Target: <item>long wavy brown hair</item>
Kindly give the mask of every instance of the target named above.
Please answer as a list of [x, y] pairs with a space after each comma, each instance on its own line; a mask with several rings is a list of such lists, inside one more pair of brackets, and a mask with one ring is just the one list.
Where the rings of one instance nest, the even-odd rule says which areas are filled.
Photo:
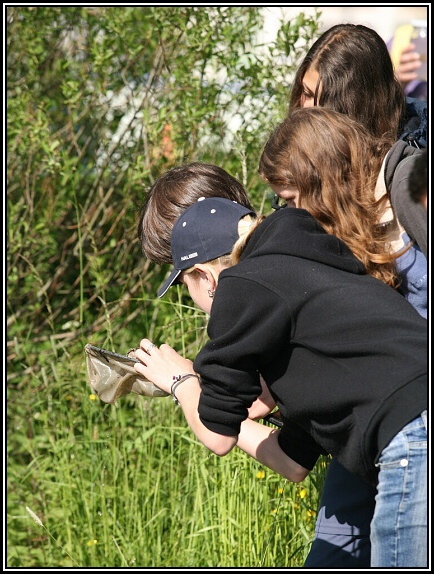
[[402, 130], [405, 119], [405, 94], [401, 85], [395, 76], [392, 62], [387, 46], [382, 38], [372, 29], [365, 26], [347, 23], [333, 26], [322, 34], [311, 47], [299, 67], [294, 79], [290, 96], [289, 113], [302, 106], [303, 80], [307, 71], [311, 69], [318, 73], [319, 78], [314, 101], [314, 105], [336, 110], [363, 124], [372, 135], [378, 137], [389, 137], [392, 144], [397, 139]]
[[363, 262], [369, 274], [394, 287], [399, 286], [399, 277], [394, 259], [403, 252], [393, 254], [390, 242], [377, 224], [386, 206], [387, 195], [380, 200], [375, 200], [375, 187], [384, 157], [390, 148], [389, 140], [374, 138], [364, 127], [347, 116], [336, 111], [320, 107], [298, 108], [275, 128], [264, 147], [260, 160], [259, 175], [272, 185], [293, 185], [299, 190], [299, 207], [306, 209], [327, 231], [345, 242], [357, 258]]

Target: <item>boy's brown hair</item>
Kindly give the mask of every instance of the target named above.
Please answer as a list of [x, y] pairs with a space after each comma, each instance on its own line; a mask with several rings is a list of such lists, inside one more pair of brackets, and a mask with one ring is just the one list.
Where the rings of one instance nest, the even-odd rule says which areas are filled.
[[158, 178], [151, 188], [139, 213], [138, 236], [144, 256], [150, 260], [160, 264], [167, 263], [172, 263], [171, 250], [171, 233], [173, 226], [182, 213], [201, 197], [220, 197], [236, 201], [249, 209], [253, 209], [246, 192], [241, 183], [222, 168], [212, 164], [197, 162], [192, 162], [171, 169]]

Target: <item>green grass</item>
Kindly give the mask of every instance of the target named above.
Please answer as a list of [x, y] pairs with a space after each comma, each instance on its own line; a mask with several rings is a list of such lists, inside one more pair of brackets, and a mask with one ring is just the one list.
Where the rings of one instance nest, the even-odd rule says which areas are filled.
[[[326, 462], [322, 460], [302, 484], [290, 483], [236, 449], [223, 458], [215, 456], [199, 443], [188, 427], [181, 411], [169, 397], [152, 399], [131, 395], [123, 397], [114, 405], [106, 405], [92, 395], [85, 372], [84, 354], [62, 354], [40, 353], [40, 368], [24, 369], [25, 377], [12, 376], [8, 384], [7, 566], [20, 568], [61, 567], [274, 567], [301, 566], [308, 551], [314, 528], [316, 510]], [[203, 328], [193, 315], [193, 330]]]
[[[23, 7], [8, 8], [7, 317], [7, 535], [7, 564], [8, 568], [240, 566], [301, 566], [309, 547], [324, 469], [320, 466], [300, 485], [290, 484], [237, 450], [220, 459], [207, 451], [192, 435], [179, 408], [170, 400], [128, 396], [109, 406], [90, 398], [83, 349], [87, 342], [123, 353], [146, 336], [159, 345], [166, 341], [192, 360], [206, 339], [205, 319], [179, 291], [161, 301], [154, 296], [166, 270], [143, 259], [137, 236], [137, 213], [157, 175], [188, 160], [216, 163], [242, 182], [259, 213], [270, 211], [271, 191], [256, 173], [265, 134], [274, 120], [286, 114], [289, 78], [317, 31], [317, 17], [300, 16], [283, 24], [268, 52], [258, 45], [256, 31], [262, 28], [262, 7], [210, 9], [182, 8], [35, 8]], [[209, 73], [190, 74], [218, 67], [222, 62], [229, 73], [223, 85], [209, 80]], [[229, 151], [224, 143], [232, 116], [244, 118]], [[164, 153], [162, 135], [167, 126], [172, 127], [173, 158]], [[240, 54], [249, 46], [249, 66], [241, 65]], [[246, 86], [235, 94], [231, 86]]]

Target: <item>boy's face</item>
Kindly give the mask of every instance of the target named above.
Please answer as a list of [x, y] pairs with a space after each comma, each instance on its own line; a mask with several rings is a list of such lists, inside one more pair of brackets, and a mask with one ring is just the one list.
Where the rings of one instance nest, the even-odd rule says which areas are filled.
[[180, 282], [184, 284], [187, 288], [190, 296], [196, 306], [206, 313], [210, 315], [213, 300], [208, 293], [209, 286], [206, 279], [202, 273], [181, 273], [179, 277]]
[[214, 295], [217, 288], [219, 274], [223, 270], [228, 267], [227, 263], [218, 262], [210, 263], [196, 264], [194, 267], [195, 271], [193, 273], [189, 272], [181, 272], [178, 279], [183, 284], [187, 287], [190, 296], [198, 308], [210, 315]]

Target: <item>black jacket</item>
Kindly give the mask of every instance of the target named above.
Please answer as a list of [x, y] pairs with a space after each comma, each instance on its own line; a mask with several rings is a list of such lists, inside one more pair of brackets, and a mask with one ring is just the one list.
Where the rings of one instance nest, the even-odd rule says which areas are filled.
[[403, 119], [404, 127], [400, 139], [408, 143], [408, 145], [418, 148], [424, 148], [427, 146], [428, 132], [428, 106], [427, 101], [406, 96], [406, 107], [405, 116]]
[[[202, 376], [202, 389], [199, 405], [199, 415], [204, 425], [212, 431], [229, 436], [236, 436], [251, 404], [260, 395], [259, 372], [263, 376], [285, 420], [279, 439], [280, 446], [288, 455], [307, 468], [312, 468], [320, 452], [324, 451], [334, 456], [350, 471], [375, 485], [377, 473], [374, 464], [381, 451], [401, 428], [427, 407], [427, 324], [405, 299], [390, 287], [366, 274], [364, 267], [343, 242], [326, 232], [304, 209], [285, 208], [267, 217], [251, 237], [239, 263], [221, 272], [208, 327], [209, 341], [196, 357], [193, 368]], [[300, 439], [294, 438], [294, 423], [300, 427]]]

